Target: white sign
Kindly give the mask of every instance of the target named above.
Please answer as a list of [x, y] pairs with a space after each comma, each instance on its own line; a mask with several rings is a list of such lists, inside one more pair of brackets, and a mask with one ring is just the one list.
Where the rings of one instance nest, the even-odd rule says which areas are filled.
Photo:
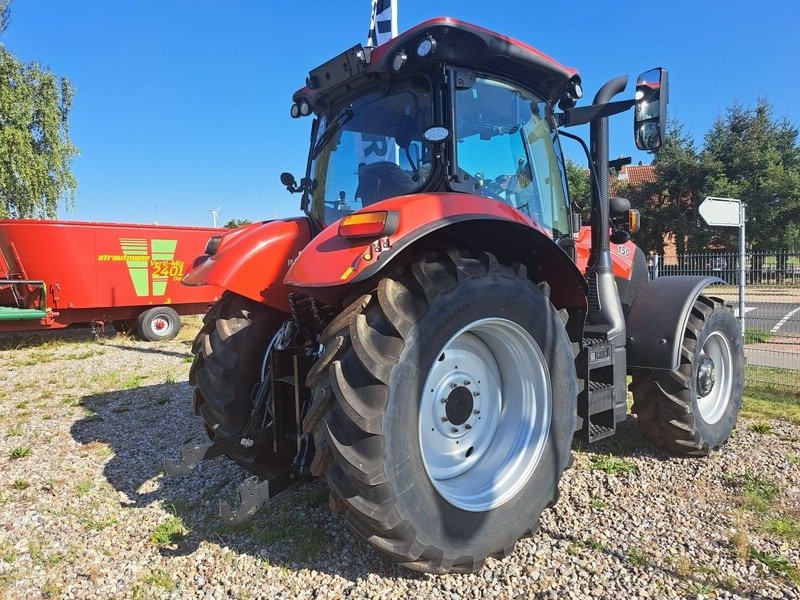
[[713, 226], [723, 226], [740, 227], [741, 201], [737, 199], [710, 197], [706, 197], [699, 207], [699, 211], [700, 215], [707, 224]]

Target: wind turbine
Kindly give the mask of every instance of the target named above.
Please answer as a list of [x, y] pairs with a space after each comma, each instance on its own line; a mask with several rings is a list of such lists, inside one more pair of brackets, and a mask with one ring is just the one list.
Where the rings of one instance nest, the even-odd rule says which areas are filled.
[[222, 203], [215, 209], [205, 209], [211, 213], [213, 225], [214, 228], [220, 228], [219, 221], [219, 211], [224, 203], [225, 199], [223, 199]]

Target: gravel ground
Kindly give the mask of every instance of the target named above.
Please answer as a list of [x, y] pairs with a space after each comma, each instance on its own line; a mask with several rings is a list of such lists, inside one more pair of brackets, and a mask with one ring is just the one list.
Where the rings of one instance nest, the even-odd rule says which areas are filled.
[[731, 443], [708, 459], [679, 459], [656, 450], [640, 437], [631, 417], [612, 441], [576, 451], [575, 466], [562, 478], [560, 502], [542, 516], [542, 532], [517, 544], [515, 552], [504, 561], [490, 559], [479, 574], [428, 577], [388, 564], [352, 535], [342, 520], [327, 509], [327, 492], [320, 482], [295, 487], [280, 495], [250, 522], [235, 529], [223, 525], [217, 517], [217, 498], [230, 496], [246, 474], [230, 461], [217, 458], [178, 478], [165, 478], [161, 464], [186, 438], [203, 433], [199, 421], [191, 415], [191, 393], [187, 381], [193, 328], [187, 327], [178, 339], [158, 346], [114, 336], [95, 341], [87, 331], [45, 336], [31, 343], [31, 336], [0, 337], [0, 597], [269, 598], [411, 597], [428, 598], [492, 597], [593, 598], [755, 597], [800, 598], [797, 567], [800, 563], [800, 513], [800, 427], [777, 421], [761, 427], [742, 419]]

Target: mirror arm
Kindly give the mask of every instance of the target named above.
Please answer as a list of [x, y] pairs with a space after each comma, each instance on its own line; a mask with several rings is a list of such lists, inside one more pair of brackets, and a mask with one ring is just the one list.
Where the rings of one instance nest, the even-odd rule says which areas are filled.
[[628, 110], [635, 105], [635, 100], [630, 99], [570, 109], [554, 115], [556, 119], [557, 126], [562, 127], [569, 127], [586, 124], [598, 118], [606, 117], [624, 112]]

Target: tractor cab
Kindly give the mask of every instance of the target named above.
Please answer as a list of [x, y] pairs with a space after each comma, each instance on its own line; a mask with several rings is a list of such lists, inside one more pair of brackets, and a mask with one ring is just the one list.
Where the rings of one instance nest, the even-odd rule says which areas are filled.
[[304, 210], [321, 229], [348, 214], [385, 199], [422, 192], [460, 192], [478, 195], [517, 209], [556, 239], [571, 234], [562, 158], [553, 111], [554, 102], [580, 89], [577, 72], [562, 66], [537, 50], [472, 25], [445, 18], [428, 21], [377, 49], [355, 47], [310, 72], [306, 87], [294, 94], [293, 117], [315, 114], [307, 171], [302, 184]]

